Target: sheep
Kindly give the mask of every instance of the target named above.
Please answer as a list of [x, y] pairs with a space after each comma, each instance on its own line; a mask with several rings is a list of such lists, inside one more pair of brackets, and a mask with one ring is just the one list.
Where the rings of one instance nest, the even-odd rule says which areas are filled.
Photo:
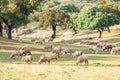
[[36, 40], [35, 39], [34, 44], [43, 44], [44, 42], [44, 40]]
[[83, 52], [81, 51], [76, 51], [73, 55], [72, 53], [73, 57], [75, 57], [82, 56]]
[[86, 66], [87, 65], [89, 64], [88, 57], [86, 56], [79, 56], [77, 59], [76, 64], [77, 66], [80, 62], [81, 65], [84, 61]]
[[53, 38], [49, 38], [48, 41], [49, 42], [53, 42]]
[[52, 51], [52, 45], [50, 44], [48, 44], [44, 46], [44, 49], [51, 49]]
[[120, 47], [115, 47], [113, 48], [112, 48], [111, 53], [112, 54], [110, 55], [115, 54], [120, 51]]
[[30, 56], [31, 54], [31, 48], [28, 46], [23, 46], [20, 50], [20, 51], [24, 52], [22, 53], [26, 55], [28, 52]]
[[96, 54], [98, 53], [98, 49], [96, 45], [90, 45], [89, 48], [89, 50], [94, 51], [95, 51], [95, 55]]
[[52, 59], [50, 60], [56, 59], [57, 61], [58, 57], [58, 54], [52, 53], [51, 56], [52, 54]]
[[101, 42], [100, 41], [97, 45], [97, 47], [102, 48], [103, 47], [103, 43]]
[[21, 60], [26, 62], [27, 63], [32, 63], [33, 58], [32, 57], [31, 55], [26, 55], [28, 56], [23, 56]]
[[66, 42], [66, 40], [65, 39], [61, 39], [61, 41], [60, 42], [65, 44]]
[[42, 55], [39, 60], [38, 63], [40, 64], [44, 62], [46, 63], [47, 61], [50, 65], [50, 61], [54, 59], [56, 59], [57, 61], [58, 55], [56, 54], [45, 54], [47, 55]]
[[18, 56], [23, 56], [23, 52], [19, 50], [16, 50], [12, 52], [10, 56], [10, 58], [15, 58], [16, 56], [20, 57]]
[[61, 52], [62, 48], [61, 46], [57, 46], [52, 50], [52, 54], [53, 53], [59, 54]]
[[112, 48], [117, 46], [114, 44], [106, 43], [108, 44], [104, 44], [103, 51], [108, 50], [106, 51], [111, 51]]
[[70, 53], [68, 54], [72, 54], [72, 51], [68, 48], [64, 49], [61, 53], [63, 55]]

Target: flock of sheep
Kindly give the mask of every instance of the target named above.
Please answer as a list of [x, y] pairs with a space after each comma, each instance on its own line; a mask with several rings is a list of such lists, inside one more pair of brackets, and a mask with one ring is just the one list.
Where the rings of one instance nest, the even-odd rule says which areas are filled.
[[[89, 64], [88, 57], [89, 56], [83, 55], [83, 52], [81, 50], [77, 51], [76, 51], [73, 53], [71, 49], [67, 48], [63, 49], [63, 47], [61, 46], [57, 46], [53, 48], [52, 44], [46, 44], [48, 45], [44, 45], [44, 49], [51, 49], [51, 54], [45, 54], [39, 57], [41, 58], [38, 60], [39, 65], [40, 64], [44, 62], [46, 63], [46, 62], [50, 63], [53, 59], [57, 59], [56, 60], [61, 56], [59, 55], [66, 55], [68, 54], [74, 56], [72, 57], [77, 57], [76, 63], [78, 66], [79, 62], [81, 65], [84, 61], [85, 65], [88, 65]], [[89, 45], [88, 49], [94, 51], [95, 54], [97, 54], [100, 48], [104, 51], [104, 50], [109, 51], [111, 51], [111, 54], [115, 54], [119, 52], [120, 51], [120, 47], [118, 47], [114, 44], [111, 43], [107, 41], [103, 41], [99, 42], [101, 41], [89, 40], [82, 40], [81, 43], [84, 44]], [[26, 63], [31, 63], [33, 59], [31, 52], [31, 48], [28, 46], [24, 46], [19, 50], [15, 51], [11, 53], [10, 58], [15, 58], [17, 56], [21, 56], [23, 61], [28, 62]], [[39, 39], [35, 40], [30, 40], [35, 42], [33, 43], [35, 44], [42, 44], [46, 41], [43, 39]], [[50, 38], [49, 37], [48, 42], [53, 42], [53, 40], [54, 39]]]

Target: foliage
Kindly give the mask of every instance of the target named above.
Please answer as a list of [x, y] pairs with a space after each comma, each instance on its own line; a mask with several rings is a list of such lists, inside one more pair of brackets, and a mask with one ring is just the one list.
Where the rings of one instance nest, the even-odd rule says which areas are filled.
[[52, 25], [66, 25], [66, 24], [69, 20], [70, 19], [69, 15], [60, 11], [50, 10], [44, 10], [46, 11], [42, 11], [40, 14], [39, 24], [40, 26], [38, 27], [44, 27], [45, 28]]
[[83, 28], [95, 30], [93, 29], [104, 29], [105, 27], [109, 27], [110, 26], [118, 23], [118, 20], [116, 15], [111, 13], [106, 13], [102, 8], [92, 7], [83, 7], [83, 8], [80, 13], [77, 19], [78, 23], [77, 21], [78, 27]]
[[75, 5], [71, 4], [66, 5], [63, 4], [53, 7], [53, 10], [55, 10], [59, 11], [60, 9], [60, 11], [68, 13], [69, 12], [70, 13], [75, 12], [79, 12], [80, 11]]
[[104, 9], [106, 12], [111, 13], [112, 13], [118, 16], [119, 19], [120, 17], [120, 9], [119, 11], [120, 2], [118, 2], [111, 0], [110, 1], [104, 0], [100, 0], [97, 2], [97, 6]]

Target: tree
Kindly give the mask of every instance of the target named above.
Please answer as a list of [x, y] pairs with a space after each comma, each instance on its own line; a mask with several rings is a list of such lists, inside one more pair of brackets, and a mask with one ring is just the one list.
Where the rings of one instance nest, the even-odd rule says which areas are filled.
[[92, 7], [83, 7], [83, 8], [80, 13], [77, 19], [78, 22], [77, 23], [80, 28], [91, 29], [92, 30], [96, 30], [96, 28], [99, 32], [99, 38], [101, 38], [102, 32], [103, 29], [104, 31], [104, 28], [109, 28], [109, 26], [119, 23], [119, 20], [118, 20], [116, 15], [111, 13], [106, 13], [102, 8]]
[[67, 23], [70, 19], [70, 16], [67, 14], [60, 11], [50, 10], [44, 10], [46, 11], [42, 11], [40, 14], [39, 25], [39, 27], [47, 28], [45, 27], [51, 26], [53, 31], [53, 33], [51, 37], [54, 38], [55, 38], [56, 34], [56, 26], [58, 26], [59, 24], [59, 26], [63, 25], [67, 25]]
[[76, 19], [78, 15], [78, 14], [80, 11], [78, 7], [77, 7], [73, 4], [69, 4], [65, 5], [61, 4], [61, 5], [56, 6], [52, 8], [52, 10], [63, 11], [61, 12], [67, 13], [70, 17], [70, 21], [67, 25], [66, 28], [71, 29], [73, 30], [75, 34], [77, 34], [76, 27], [77, 26], [75, 18]]
[[1, 7], [2, 12], [1, 10], [1, 12], [2, 16], [0, 16], [1, 20], [5, 23], [7, 27], [7, 32], [9, 40], [10, 39], [12, 39], [12, 36], [11, 31], [14, 27], [18, 27], [22, 25], [24, 25], [28, 23], [28, 18], [27, 18], [30, 13], [35, 9], [36, 9], [36, 6], [39, 5], [39, 0], [3, 0], [4, 4], [6, 1], [7, 4], [6, 5]]

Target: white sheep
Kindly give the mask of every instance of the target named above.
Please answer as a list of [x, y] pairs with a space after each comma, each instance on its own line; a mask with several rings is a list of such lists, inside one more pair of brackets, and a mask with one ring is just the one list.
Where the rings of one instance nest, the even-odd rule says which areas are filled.
[[90, 45], [89, 48], [89, 50], [94, 51], [96, 51], [93, 53], [97, 54], [98, 53], [98, 49], [96, 45]]
[[16, 56], [20, 57], [18, 56], [23, 56], [23, 52], [19, 50], [16, 50], [12, 52], [10, 56], [10, 58], [15, 58]]
[[46, 63], [47, 61], [50, 65], [50, 61], [54, 59], [56, 59], [57, 61], [58, 55], [59, 54], [45, 54], [47, 55], [42, 55], [39, 60], [38, 63], [40, 64], [44, 62]]
[[78, 66], [79, 62], [81, 65], [84, 61], [86, 66], [87, 65], [89, 64], [88, 57], [86, 56], [79, 56], [77, 59], [76, 63]]
[[32, 63], [32, 61], [33, 59], [31, 55], [26, 55], [28, 56], [23, 56], [21, 60], [27, 62], [28, 63]]
[[67, 48], [65, 49], [61, 52], [62, 55], [71, 54], [72, 54], [72, 53], [71, 49]]
[[61, 46], [57, 46], [53, 48], [55, 49], [52, 50], [52, 54], [53, 53], [59, 54], [61, 52], [62, 48]]
[[82, 56], [83, 52], [81, 51], [74, 51], [76, 52], [72, 54], [74, 58], [75, 57]]
[[44, 46], [44, 49], [51, 49], [52, 51], [52, 45], [50, 44], [48, 44]]
[[28, 46], [24, 46], [20, 49], [21, 53], [22, 51], [24, 55], [25, 53], [25, 56], [28, 52], [31, 56], [31, 48]]
[[120, 52], [120, 47], [114, 47], [113, 49], [112, 47], [111, 54], [111, 55], [115, 54], [119, 52]]

